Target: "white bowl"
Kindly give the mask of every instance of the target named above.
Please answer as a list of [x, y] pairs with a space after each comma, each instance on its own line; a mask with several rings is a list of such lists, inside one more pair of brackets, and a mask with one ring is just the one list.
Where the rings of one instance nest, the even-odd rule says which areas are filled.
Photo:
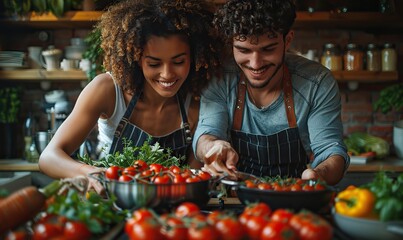
[[361, 218], [357, 218], [345, 216], [337, 213], [333, 210], [333, 218], [335, 223], [340, 230], [348, 235], [354, 239], [382, 240], [380, 239], [394, 240], [403, 239], [403, 221], [398, 221], [382, 222], [377, 220], [373, 220]]

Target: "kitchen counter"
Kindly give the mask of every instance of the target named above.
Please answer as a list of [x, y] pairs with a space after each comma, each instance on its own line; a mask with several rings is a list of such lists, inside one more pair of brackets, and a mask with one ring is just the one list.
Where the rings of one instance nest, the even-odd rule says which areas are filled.
[[[372, 160], [365, 164], [351, 164], [348, 169], [348, 172], [376, 172], [380, 170], [398, 172], [403, 172], [403, 159], [399, 159], [395, 157], [391, 157], [383, 160]], [[0, 171], [40, 171], [37, 163], [31, 163], [21, 159], [0, 159]]]

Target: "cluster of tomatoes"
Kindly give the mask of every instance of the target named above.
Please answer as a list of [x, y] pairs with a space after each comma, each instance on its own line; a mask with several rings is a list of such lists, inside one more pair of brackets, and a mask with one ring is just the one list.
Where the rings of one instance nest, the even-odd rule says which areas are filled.
[[167, 167], [161, 164], [156, 163], [148, 164], [142, 160], [136, 160], [133, 165], [128, 167], [112, 166], [108, 167], [105, 172], [105, 176], [107, 179], [120, 181], [121, 182], [143, 182], [159, 184], [180, 183], [187, 183], [198, 182], [207, 180], [211, 179], [211, 175], [207, 172], [199, 170], [194, 172], [188, 168], [181, 168], [178, 166], [174, 165]]
[[272, 179], [262, 180], [263, 179], [257, 180], [251, 180], [249, 179], [244, 181], [244, 185], [248, 188], [256, 188], [262, 190], [287, 191], [316, 191], [328, 189], [325, 183], [320, 181], [308, 180], [303, 180], [300, 178], [270, 178]]
[[131, 240], [154, 239], [196, 240], [203, 239], [230, 239], [234, 240], [249, 239], [260, 239], [264, 240], [271, 239], [280, 239], [323, 240], [332, 239], [333, 231], [330, 224], [319, 216], [309, 211], [301, 211], [295, 214], [291, 210], [283, 209], [277, 209], [273, 211], [266, 203], [256, 203], [248, 205], [238, 217], [233, 212], [219, 211], [213, 211], [207, 214], [201, 212], [198, 206], [190, 202], [184, 202], [170, 213], [158, 215], [151, 210], [144, 208], [135, 210], [130, 218], [125, 222], [125, 232]]
[[20, 239], [33, 239], [37, 240], [60, 239], [89, 239], [93, 236], [91, 232], [85, 223], [75, 220], [70, 220], [63, 216], [43, 212], [35, 222], [32, 228], [32, 232], [26, 230], [22, 228], [14, 231], [10, 231], [6, 236], [5, 240]]

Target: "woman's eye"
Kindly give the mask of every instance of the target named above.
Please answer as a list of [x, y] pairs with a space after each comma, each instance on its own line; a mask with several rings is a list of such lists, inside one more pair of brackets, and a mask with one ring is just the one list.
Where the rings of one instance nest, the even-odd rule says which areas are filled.
[[151, 67], [156, 67], [160, 66], [160, 63], [149, 63], [147, 64]]
[[186, 61], [183, 60], [179, 60], [181, 61], [176, 61], [172, 62], [176, 65], [179, 65], [184, 63]]

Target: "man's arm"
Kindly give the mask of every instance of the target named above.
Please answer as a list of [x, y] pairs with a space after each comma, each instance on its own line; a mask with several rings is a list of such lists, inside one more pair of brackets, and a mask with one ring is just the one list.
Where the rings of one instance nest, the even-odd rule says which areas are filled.
[[343, 178], [345, 170], [345, 162], [344, 157], [343, 157], [339, 155], [332, 155], [313, 169], [306, 169], [302, 174], [302, 179], [320, 179], [324, 180], [327, 184], [331, 185], [335, 185], [336, 184]]

